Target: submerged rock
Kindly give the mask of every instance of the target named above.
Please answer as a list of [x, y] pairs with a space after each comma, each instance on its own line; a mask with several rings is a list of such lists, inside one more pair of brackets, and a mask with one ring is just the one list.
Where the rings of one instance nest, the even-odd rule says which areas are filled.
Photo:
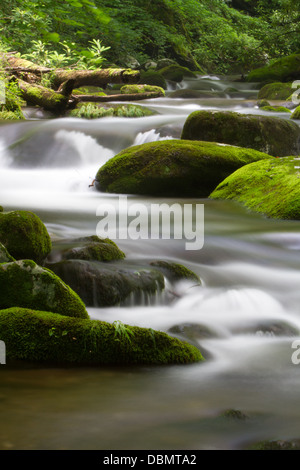
[[273, 218], [300, 220], [300, 157], [286, 157], [282, 158], [261, 161], [249, 164], [238, 170], [227, 178], [214, 190], [210, 196], [213, 199], [231, 199], [241, 203], [252, 210]]
[[19, 211], [4, 212], [0, 212], [0, 241], [7, 249], [11, 256], [17, 259], [31, 259], [41, 265], [51, 250], [51, 241], [47, 229], [39, 217], [30, 211], [18, 210]]
[[184, 364], [202, 361], [203, 358], [198, 348], [188, 343], [153, 329], [126, 325], [117, 321], [111, 324], [103, 321], [67, 317], [58, 314], [19, 308], [0, 310], [0, 338], [6, 345], [7, 361], [14, 360], [22, 360], [41, 363], [97, 366], [106, 365], [131, 364], [142, 365]]
[[48, 266], [76, 292], [87, 306], [104, 307], [117, 305], [126, 300], [131, 294], [136, 296], [136, 303], [139, 303], [139, 297], [143, 298], [144, 295], [153, 295], [160, 292], [164, 289], [164, 277], [161, 272], [152, 268], [143, 268], [131, 267], [127, 265], [122, 266], [113, 264], [106, 264], [94, 261], [78, 260], [61, 261]]
[[246, 149], [207, 142], [196, 142], [181, 140], [168, 140], [148, 143], [128, 148], [122, 151], [103, 165], [99, 170], [96, 176], [96, 188], [105, 192], [130, 194], [146, 194], [158, 196], [178, 196], [207, 197], [224, 178], [245, 164], [262, 159], [272, 158], [268, 155], [251, 149]]
[[88, 316], [85, 306], [76, 293], [57, 276], [49, 270], [39, 266], [32, 260], [21, 260], [17, 261], [0, 264], [0, 283], [1, 287], [0, 300], [0, 309], [4, 309], [17, 306], [21, 307], [58, 313], [63, 315], [83, 318], [87, 318]]
[[248, 148], [254, 149], [275, 156], [283, 156], [298, 155], [300, 152], [300, 129], [297, 124], [277, 117], [246, 115], [228, 111], [224, 112], [220, 111], [195, 111], [189, 115], [184, 125], [181, 137], [183, 139], [216, 142]]

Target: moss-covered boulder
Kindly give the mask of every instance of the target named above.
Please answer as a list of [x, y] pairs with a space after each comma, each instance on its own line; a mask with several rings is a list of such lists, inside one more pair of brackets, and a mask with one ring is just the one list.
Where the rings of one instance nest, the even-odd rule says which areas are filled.
[[227, 176], [243, 165], [264, 158], [271, 158], [267, 155], [253, 150], [221, 145], [208, 142], [196, 142], [180, 140], [168, 140], [148, 143], [128, 148], [122, 151], [103, 165], [99, 170], [96, 176], [96, 188], [105, 192], [130, 194], [147, 194], [157, 196], [207, 197], [216, 186]]
[[300, 120], [300, 106], [297, 106], [297, 107], [293, 112], [291, 116], [291, 119]]
[[125, 259], [125, 254], [117, 245], [117, 244], [108, 238], [100, 238], [96, 236], [92, 236], [90, 237], [85, 237], [73, 240], [64, 240], [58, 244], [60, 247], [62, 253], [61, 258], [65, 260], [74, 259], [78, 259], [90, 261], [94, 260], [106, 262], [117, 260]]
[[275, 156], [280, 156], [298, 155], [300, 152], [300, 129], [297, 124], [278, 117], [250, 115], [241, 114], [233, 112], [211, 111], [195, 111], [189, 115], [184, 125], [181, 137], [181, 139], [206, 141], [223, 143], [253, 149]]
[[31, 260], [21, 260], [17, 261], [0, 264], [0, 283], [1, 287], [0, 302], [0, 309], [4, 309], [16, 306], [59, 313], [63, 315], [85, 318], [89, 317], [88, 316], [85, 306], [77, 294], [57, 276], [48, 269], [39, 266]]
[[143, 84], [135, 84], [131, 85], [126, 85], [122, 86], [120, 90], [122, 94], [129, 94], [150, 93], [155, 93], [157, 97], [164, 96], [165, 96], [165, 92], [163, 88], [158, 86], [149, 85]]
[[261, 99], [272, 100], [288, 100], [288, 99], [295, 90], [292, 87], [292, 83], [287, 83], [276, 82], [268, 84], [267, 84], [261, 88], [258, 94], [258, 99], [263, 100]]
[[53, 272], [54, 272], [67, 284], [76, 292], [87, 306], [104, 307], [118, 305], [126, 300], [132, 295], [136, 304], [143, 303], [145, 297], [161, 293], [165, 287], [164, 282], [164, 277], [161, 272], [150, 267], [139, 267], [126, 265], [103, 263], [95, 261], [79, 260], [70, 259], [72, 260], [61, 261], [48, 265]]
[[168, 80], [176, 82], [180, 82], [185, 78], [195, 78], [197, 77], [196, 73], [190, 70], [186, 67], [181, 66], [176, 64], [172, 64], [165, 67], [159, 70], [159, 73], [167, 80]]
[[186, 280], [194, 282], [201, 285], [201, 281], [198, 275], [188, 268], [181, 264], [170, 261], [162, 260], [158, 260], [150, 263], [150, 265], [161, 271], [171, 282], [175, 282]]
[[300, 54], [293, 54], [277, 60], [271, 64], [263, 67], [258, 68], [249, 73], [246, 79], [249, 82], [269, 82], [273, 81], [282, 82], [287, 82], [299, 78], [300, 74]]
[[95, 366], [124, 364], [143, 365], [186, 364], [203, 361], [203, 357], [197, 347], [162, 332], [147, 328], [126, 325], [118, 321], [111, 323], [95, 320], [65, 317], [59, 314], [20, 308], [0, 310], [0, 339], [5, 342], [6, 348], [7, 363], [17, 360], [60, 365], [88, 365]]
[[300, 220], [300, 167], [299, 158], [292, 157], [276, 158], [257, 162], [245, 166], [241, 168], [227, 178], [214, 190], [210, 196], [213, 199], [230, 199], [241, 203], [251, 210], [261, 213], [272, 218]]
[[15, 261], [15, 260], [9, 253], [3, 244], [0, 241], [0, 263], [4, 263], [8, 262]]
[[30, 211], [18, 210], [19, 211], [4, 212], [0, 212], [0, 241], [7, 249], [11, 256], [12, 256], [16, 259], [31, 259], [41, 265], [51, 250], [51, 241], [47, 229], [39, 217]]
[[165, 89], [167, 88], [167, 84], [165, 78], [157, 71], [151, 70], [147, 70], [149, 71], [141, 72], [140, 77], [139, 84], [146, 85], [156, 86]]

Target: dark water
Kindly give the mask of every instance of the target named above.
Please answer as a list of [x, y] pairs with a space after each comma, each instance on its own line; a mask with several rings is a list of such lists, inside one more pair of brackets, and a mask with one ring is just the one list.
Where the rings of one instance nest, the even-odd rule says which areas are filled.
[[[206, 357], [205, 363], [184, 366], [107, 368], [40, 368], [29, 364], [10, 367], [2, 365], [0, 371], [0, 400], [1, 406], [0, 449], [242, 449], [259, 440], [299, 438], [300, 400], [299, 396], [300, 366], [292, 362], [292, 342], [300, 336], [299, 302], [300, 298], [300, 222], [274, 221], [250, 213], [236, 203], [206, 200], [189, 200], [189, 203], [204, 203], [204, 245], [201, 250], [187, 251], [185, 241], [173, 239], [117, 240], [118, 245], [126, 254], [128, 262], [138, 264], [150, 259], [167, 259], [185, 264], [201, 277], [202, 287], [183, 284], [173, 286], [176, 295], [166, 304], [159, 296], [136, 306], [130, 298], [126, 306], [110, 308], [89, 308], [90, 317], [111, 322], [116, 320], [169, 332], [180, 331], [181, 337], [199, 345]], [[135, 119], [108, 118], [92, 121], [65, 118], [51, 120], [37, 119], [35, 110], [28, 110], [30, 120], [24, 123], [3, 124], [0, 129], [0, 175], [1, 203], [5, 209], [27, 209], [36, 212], [45, 223], [54, 241], [72, 237], [95, 234], [98, 220], [96, 213], [99, 204], [109, 203], [119, 208], [119, 195], [101, 194], [90, 185], [99, 167], [122, 149], [134, 144], [155, 140], [177, 138], [189, 113], [198, 109], [230, 109], [244, 113], [261, 113], [255, 106], [255, 90], [247, 90], [243, 84], [237, 84], [243, 97], [206, 100], [188, 100], [165, 98], [139, 103], [158, 112], [155, 116]], [[231, 82], [211, 79], [185, 82], [180, 87], [225, 90]], [[231, 420], [221, 416], [226, 409], [238, 409], [248, 417], [243, 420]], [[130, 196], [130, 203], [139, 202], [149, 207], [156, 199]], [[188, 201], [164, 199], [169, 204]]]

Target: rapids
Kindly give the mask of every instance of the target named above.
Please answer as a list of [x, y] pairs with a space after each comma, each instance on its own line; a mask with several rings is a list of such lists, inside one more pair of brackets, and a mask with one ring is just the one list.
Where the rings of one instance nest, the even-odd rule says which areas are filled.
[[[300, 400], [299, 396], [300, 366], [292, 361], [293, 343], [300, 335], [300, 222], [270, 220], [249, 212], [235, 203], [206, 200], [188, 200], [204, 204], [204, 246], [200, 251], [185, 250], [185, 240], [172, 239], [116, 240], [131, 264], [139, 265], [143, 260], [166, 259], [182, 263], [198, 274], [202, 282], [201, 286], [180, 283], [170, 289], [169, 296], [146, 297], [136, 305], [131, 298], [125, 305], [109, 308], [88, 308], [91, 318], [112, 322], [116, 320], [169, 332], [198, 345], [206, 358], [205, 363], [182, 366], [159, 367], [51, 368], [36, 367], [30, 364], [15, 368], [1, 365], [0, 395], [2, 412], [0, 428], [0, 449], [242, 449], [254, 442], [267, 439], [285, 440], [299, 438]], [[54, 119], [44, 118], [34, 109], [27, 108], [27, 122], [2, 123], [0, 130], [0, 202], [5, 210], [22, 209], [31, 210], [41, 217], [54, 240], [95, 234], [98, 220], [96, 214], [98, 206], [105, 203], [118, 205], [119, 195], [101, 194], [92, 185], [95, 173], [110, 158], [126, 147], [156, 140], [178, 138], [186, 118], [192, 111], [200, 109], [228, 109], [243, 113], [264, 114], [255, 106], [256, 89], [218, 77], [200, 77], [180, 83], [180, 88], [222, 91], [233, 85], [243, 96], [239, 98], [177, 99], [166, 97], [137, 103], [156, 112], [153, 116], [141, 118], [104, 118], [92, 121], [68, 118]], [[220, 415], [227, 409], [241, 410], [248, 417], [244, 420], [231, 420]], [[128, 195], [128, 200], [150, 206], [156, 198]], [[171, 205], [175, 199], [163, 200]], [[181, 205], [188, 201], [176, 199]]]

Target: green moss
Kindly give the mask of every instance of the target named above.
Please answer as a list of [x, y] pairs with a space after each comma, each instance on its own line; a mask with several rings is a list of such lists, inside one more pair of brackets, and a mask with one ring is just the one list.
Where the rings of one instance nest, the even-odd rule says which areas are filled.
[[201, 284], [201, 281], [198, 275], [197, 275], [191, 270], [187, 268], [181, 264], [172, 262], [160, 260], [161, 261], [154, 261], [149, 264], [162, 271], [168, 279], [169, 278], [172, 282], [176, 282], [182, 280], [188, 280], [198, 283], [196, 284]]
[[210, 196], [213, 199], [230, 199], [243, 204], [251, 210], [265, 215], [272, 218], [300, 220], [300, 184], [299, 157], [287, 157], [269, 160], [265, 160], [249, 164], [238, 170], [227, 178], [214, 190]]
[[166, 80], [170, 80], [176, 82], [180, 82], [186, 77], [190, 77], [195, 78], [197, 77], [196, 73], [195, 73], [187, 68], [176, 64], [172, 64], [159, 70], [159, 72]]
[[264, 451], [268, 451], [269, 450], [273, 451], [282, 450], [280, 451], [289, 450], [287, 451], [294, 450], [300, 450], [300, 441], [298, 440], [287, 441], [281, 440], [276, 441], [274, 440], [266, 440], [254, 444], [250, 446], [248, 450]]
[[30, 211], [22, 211], [0, 212], [0, 240], [5, 246], [11, 255], [16, 259], [32, 259], [40, 265], [51, 251], [51, 241], [47, 229], [39, 217]]
[[252, 150], [215, 144], [208, 142], [196, 142], [180, 140], [169, 140], [148, 143], [126, 149], [108, 161], [101, 167], [96, 176], [96, 187], [102, 191], [120, 193], [144, 194], [170, 196], [188, 196], [207, 197], [214, 188], [227, 176], [244, 164], [264, 158], [270, 158], [268, 155]]
[[299, 78], [300, 72], [300, 54], [293, 54], [277, 60], [271, 64], [254, 70], [247, 76], [247, 82], [265, 82], [269, 81], [286, 82]]
[[75, 246], [63, 252], [63, 259], [73, 259], [94, 260], [108, 262], [110, 261], [124, 259], [126, 255], [118, 248], [116, 244], [112, 242], [108, 239], [101, 239], [96, 236], [97, 240], [92, 240], [88, 238], [82, 245]]
[[270, 104], [267, 100], [263, 99], [261, 99], [257, 101], [257, 106], [260, 108], [267, 106], [270, 106]]
[[[165, 333], [145, 328], [123, 325], [123, 330], [117, 329], [118, 325], [96, 320], [71, 318], [62, 316], [58, 314], [19, 308], [13, 308], [0, 311], [0, 338], [6, 343], [7, 364], [11, 360], [24, 360], [32, 362], [79, 365], [91, 365], [96, 366], [118, 364], [156, 365], [173, 364], [184, 364], [202, 361], [203, 357], [200, 352], [195, 346], [172, 337]], [[131, 332], [129, 340], [125, 334], [126, 330]]]
[[181, 137], [182, 139], [206, 141], [217, 142], [253, 149], [275, 156], [297, 155], [300, 151], [300, 130], [298, 125], [285, 119], [277, 117], [251, 115], [246, 115], [228, 111], [227, 112], [217, 111], [195, 111], [189, 115], [184, 125]]
[[21, 120], [26, 119], [21, 111], [12, 111], [2, 110], [4, 111], [0, 111], [0, 120]]
[[11, 261], [15, 261], [15, 260], [9, 253], [3, 244], [0, 241], [0, 263], [10, 262]]
[[134, 84], [132, 85], [124, 85], [120, 90], [122, 94], [129, 94], [150, 93], [156, 93], [157, 96], [165, 96], [165, 92], [163, 88], [157, 86], [149, 85]]
[[151, 70], [147, 71], [140, 74], [140, 77], [139, 84], [146, 85], [156, 86], [161, 88], [165, 90], [167, 87], [166, 81], [164, 77], [158, 72], [156, 71]]
[[278, 112], [287, 113], [291, 113], [291, 112], [288, 108], [281, 106], [264, 106], [260, 108], [261, 110], [269, 112], [275, 112], [280, 113]]
[[300, 120], [300, 106], [298, 106], [293, 112], [291, 116], [291, 119]]
[[39, 310], [52, 311], [64, 315], [84, 318], [88, 317], [84, 304], [76, 293], [57, 276], [50, 270], [39, 266], [31, 260], [21, 260], [19, 261], [4, 263], [0, 264], [0, 283], [1, 287], [0, 304], [1, 309], [17, 306]]
[[153, 114], [153, 112], [145, 107], [129, 104], [114, 106], [108, 108], [106, 107], [100, 107], [93, 103], [85, 103], [80, 105], [74, 110], [70, 111], [69, 116], [81, 118], [86, 119], [98, 119], [104, 117], [131, 117], [129, 118], [149, 116]]
[[288, 99], [293, 92], [292, 83], [288, 83], [274, 82], [276, 83], [271, 83], [266, 85], [261, 88], [258, 94], [258, 99], [275, 100], [288, 100]]

